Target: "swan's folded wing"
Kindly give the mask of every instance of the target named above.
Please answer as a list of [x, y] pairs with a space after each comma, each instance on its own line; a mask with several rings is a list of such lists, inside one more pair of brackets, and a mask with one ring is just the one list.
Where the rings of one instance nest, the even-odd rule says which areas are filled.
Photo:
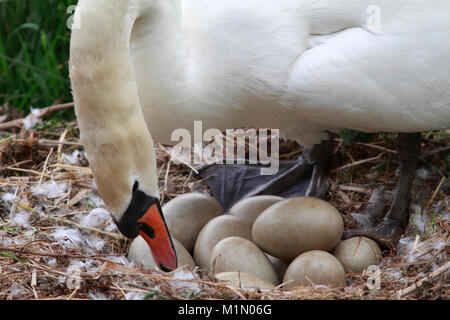
[[[391, 3], [403, 5], [395, 7], [389, 6], [384, 21], [382, 5], [380, 23], [374, 30], [368, 24], [363, 25], [360, 18], [355, 15], [343, 13], [341, 24], [336, 19], [337, 15], [324, 10], [323, 17], [317, 12], [310, 16], [311, 22], [311, 36], [309, 40], [309, 49], [300, 56], [293, 68], [286, 89], [285, 103], [299, 110], [302, 115], [312, 121], [326, 125], [337, 127], [347, 127], [364, 131], [401, 131], [405, 132], [440, 129], [450, 126], [450, 40], [450, 4], [437, 1], [426, 2], [412, 1], [406, 6], [403, 1], [391, 1]], [[331, 22], [327, 25], [325, 17], [332, 17]], [[349, 1], [337, 1], [345, 4]], [[317, 1], [322, 3], [331, 1]]]

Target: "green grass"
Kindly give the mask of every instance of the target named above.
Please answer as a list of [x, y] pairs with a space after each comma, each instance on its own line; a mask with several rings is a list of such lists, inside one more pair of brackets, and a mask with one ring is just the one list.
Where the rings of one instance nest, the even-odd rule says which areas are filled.
[[41, 108], [57, 103], [71, 101], [70, 84], [68, 76], [68, 67], [70, 31], [66, 24], [71, 15], [67, 10], [71, 5], [76, 4], [77, 0], [0, 0], [0, 105], [8, 103], [20, 110], [29, 111], [30, 107]]

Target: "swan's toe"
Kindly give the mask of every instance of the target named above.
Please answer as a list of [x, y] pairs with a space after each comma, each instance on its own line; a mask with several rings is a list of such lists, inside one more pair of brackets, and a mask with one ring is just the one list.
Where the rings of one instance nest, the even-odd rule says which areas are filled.
[[365, 230], [347, 230], [343, 232], [342, 238], [343, 240], [348, 239], [354, 237], [361, 236], [369, 238], [375, 241], [382, 247], [390, 249], [395, 247], [398, 242], [404, 233], [405, 229], [399, 221], [392, 219], [386, 218], [380, 223], [371, 229]]

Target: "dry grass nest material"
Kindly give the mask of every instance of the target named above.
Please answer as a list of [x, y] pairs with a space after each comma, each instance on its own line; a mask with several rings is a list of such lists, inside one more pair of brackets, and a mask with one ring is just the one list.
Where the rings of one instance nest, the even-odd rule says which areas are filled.
[[[97, 193], [91, 172], [78, 139], [78, 130], [76, 121], [55, 126], [42, 124], [39, 129], [24, 130], [21, 124], [2, 132], [0, 136], [0, 299], [286, 299], [449, 299], [449, 251], [450, 219], [447, 172], [448, 160], [442, 151], [449, 146], [449, 132], [431, 133], [425, 136], [419, 170], [419, 176], [414, 187], [414, 211], [407, 232], [395, 250], [385, 252], [380, 266], [381, 276], [380, 289], [370, 290], [367, 285], [370, 274], [348, 274], [346, 288], [301, 288], [289, 291], [277, 290], [246, 290], [216, 281], [204, 270], [179, 269], [169, 274], [146, 270], [127, 261], [125, 257], [130, 242], [118, 234]], [[373, 189], [381, 185], [387, 186], [387, 195], [392, 195], [398, 178], [393, 135], [373, 135], [371, 143], [354, 142], [348, 145], [338, 138], [329, 174], [332, 184], [328, 199], [343, 215], [346, 228], [355, 228], [357, 224], [351, 214], [361, 211], [368, 200]], [[203, 181], [188, 166], [172, 164], [166, 148], [156, 144], [159, 180], [164, 202], [187, 192], [209, 192]], [[284, 158], [295, 158], [302, 150], [294, 142], [282, 142], [280, 153]]]

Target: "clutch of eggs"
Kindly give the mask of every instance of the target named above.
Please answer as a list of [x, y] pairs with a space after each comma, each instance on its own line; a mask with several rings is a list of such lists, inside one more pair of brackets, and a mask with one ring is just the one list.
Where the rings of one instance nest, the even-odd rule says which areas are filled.
[[[339, 242], [343, 231], [343, 220], [337, 209], [327, 202], [320, 199], [307, 197], [298, 197], [287, 199], [275, 196], [257, 196], [244, 199], [237, 203], [225, 215], [220, 204], [211, 196], [199, 193], [189, 193], [173, 199], [162, 207], [168, 228], [173, 239], [180, 267], [184, 265], [197, 266], [203, 269], [208, 269], [217, 280], [240, 284], [242, 288], [255, 288], [272, 289], [283, 283], [282, 289], [290, 289], [296, 286], [325, 285], [334, 287], [346, 285], [345, 272], [361, 272], [370, 265], [380, 263], [381, 251], [376, 243], [369, 239], [359, 237]], [[150, 268], [155, 266], [146, 242], [139, 237], [132, 242], [127, 258]]]

